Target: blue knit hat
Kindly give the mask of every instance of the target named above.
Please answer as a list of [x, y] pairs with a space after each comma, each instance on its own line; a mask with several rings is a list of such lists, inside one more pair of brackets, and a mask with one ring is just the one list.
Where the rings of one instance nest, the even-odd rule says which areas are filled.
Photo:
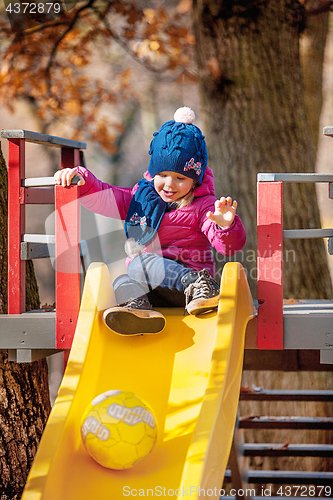
[[150, 149], [149, 153], [151, 156], [148, 172], [152, 177], [164, 171], [168, 171], [177, 172], [196, 181], [201, 184], [208, 162], [208, 157], [207, 148], [204, 136], [199, 128], [193, 124], [195, 117], [194, 111], [187, 107], [182, 107], [177, 110], [174, 115], [174, 120], [168, 121], [162, 125], [159, 131], [154, 133], [154, 137], [150, 145]]

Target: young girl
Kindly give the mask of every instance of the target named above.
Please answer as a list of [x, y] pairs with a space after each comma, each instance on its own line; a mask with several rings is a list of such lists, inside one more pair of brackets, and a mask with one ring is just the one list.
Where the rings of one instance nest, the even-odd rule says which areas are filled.
[[80, 166], [73, 169], [63, 169], [55, 173], [55, 182], [67, 187], [75, 175], [79, 176], [81, 202], [91, 211], [107, 216], [125, 220], [127, 274], [120, 275], [113, 284], [118, 306], [104, 311], [104, 321], [109, 328], [121, 335], [137, 335], [160, 332], [165, 326], [165, 317], [152, 307], [185, 306], [189, 314], [198, 314], [216, 309], [218, 304], [219, 284], [213, 279], [215, 268], [211, 245], [221, 254], [232, 255], [243, 249], [246, 238], [245, 230], [240, 219], [236, 213], [237, 203], [229, 197], [216, 200], [214, 189], [214, 175], [207, 165], [208, 157], [205, 139], [199, 128], [193, 124], [196, 115], [189, 107], [177, 109], [173, 120], [167, 122], [154, 134], [149, 153], [151, 157], [148, 171], [134, 188], [120, 188], [101, 182], [88, 170]]

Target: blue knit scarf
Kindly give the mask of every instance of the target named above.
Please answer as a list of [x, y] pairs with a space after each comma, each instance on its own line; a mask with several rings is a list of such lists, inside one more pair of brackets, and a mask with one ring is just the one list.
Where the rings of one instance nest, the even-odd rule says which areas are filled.
[[134, 238], [134, 240], [144, 245], [148, 243], [155, 235], [162, 220], [162, 218], [169, 204], [163, 200], [156, 191], [154, 187], [153, 181], [142, 180], [139, 181], [139, 188], [135, 193], [131, 201], [126, 218], [124, 227], [126, 236], [128, 238]]

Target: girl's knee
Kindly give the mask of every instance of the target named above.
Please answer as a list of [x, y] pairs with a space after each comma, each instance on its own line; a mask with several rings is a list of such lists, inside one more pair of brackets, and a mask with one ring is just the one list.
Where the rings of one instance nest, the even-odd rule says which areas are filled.
[[113, 282], [113, 288], [115, 289], [127, 282], [129, 281], [129, 277], [127, 274], [123, 274], [118, 276], [117, 276]]
[[154, 265], [156, 255], [152, 253], [146, 253], [134, 258], [129, 264], [127, 270], [129, 276], [133, 279], [140, 281], [145, 278], [147, 273]]
[[165, 271], [165, 264], [163, 258], [153, 253], [144, 254], [134, 259], [129, 265], [127, 271], [130, 278], [141, 284], [147, 285], [154, 288], [160, 285], [164, 281], [166, 272]]

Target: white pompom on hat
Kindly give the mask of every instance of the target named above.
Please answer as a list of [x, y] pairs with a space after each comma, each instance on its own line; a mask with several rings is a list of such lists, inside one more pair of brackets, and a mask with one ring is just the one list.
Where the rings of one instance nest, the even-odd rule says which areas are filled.
[[151, 156], [148, 171], [151, 177], [153, 177], [161, 172], [172, 171], [193, 179], [200, 185], [208, 163], [208, 155], [205, 138], [200, 129], [193, 123], [195, 119], [195, 114], [191, 108], [187, 107], [180, 107], [174, 114], [174, 120], [167, 121], [160, 127], [159, 131], [155, 132], [151, 141], [149, 153]]
[[195, 118], [195, 114], [193, 110], [191, 108], [184, 106], [185, 107], [178, 108], [174, 114], [174, 118], [175, 122], [181, 122], [187, 124], [191, 124], [194, 122]]

